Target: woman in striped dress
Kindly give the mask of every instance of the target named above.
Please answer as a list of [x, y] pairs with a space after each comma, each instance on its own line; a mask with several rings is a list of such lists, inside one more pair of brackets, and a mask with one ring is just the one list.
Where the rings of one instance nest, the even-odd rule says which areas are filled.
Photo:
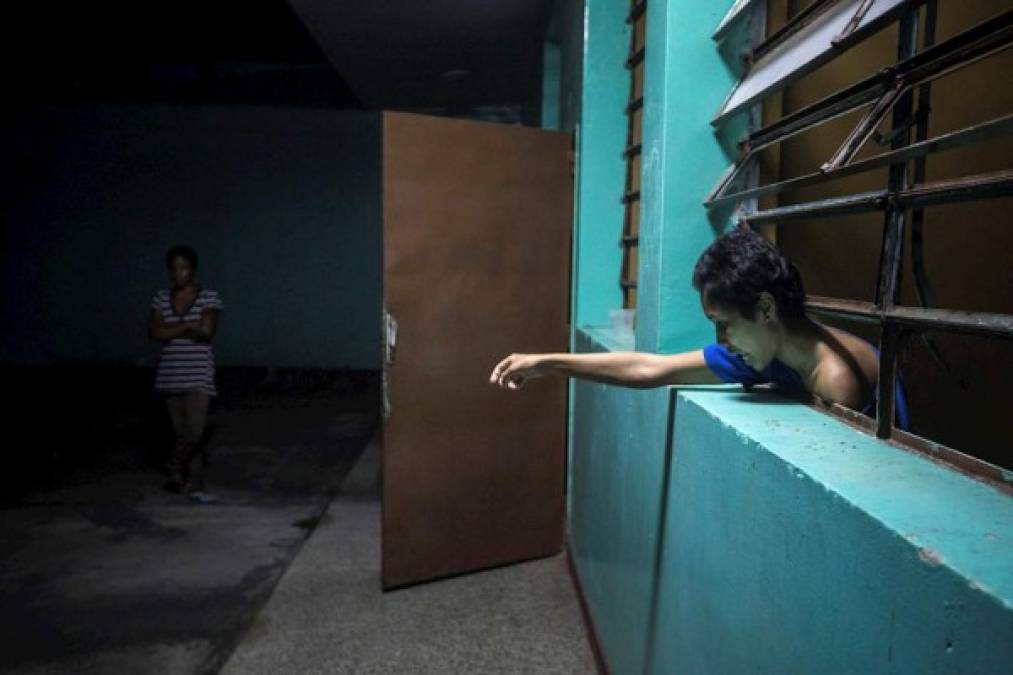
[[155, 390], [164, 396], [176, 438], [175, 446], [169, 464], [169, 480], [165, 488], [177, 492], [187, 492], [190, 488], [190, 464], [201, 449], [210, 397], [216, 396], [214, 355], [211, 343], [216, 331], [219, 313], [224, 309], [217, 292], [200, 287], [195, 280], [198, 258], [196, 252], [188, 246], [175, 246], [167, 253], [166, 262], [172, 289], [158, 291], [152, 300], [149, 330], [151, 337], [163, 344], [155, 382]]

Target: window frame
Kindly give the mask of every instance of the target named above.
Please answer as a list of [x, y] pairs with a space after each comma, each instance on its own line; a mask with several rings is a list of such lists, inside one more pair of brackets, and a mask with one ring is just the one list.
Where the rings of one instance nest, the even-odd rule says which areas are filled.
[[[1013, 339], [1013, 315], [932, 308], [933, 293], [927, 283], [921, 246], [921, 227], [925, 206], [1013, 195], [1013, 168], [926, 183], [925, 164], [927, 156], [1013, 133], [1013, 113], [928, 138], [930, 82], [1013, 46], [1013, 9], [1009, 9], [938, 44], [934, 40], [936, 0], [816, 0], [766, 40], [760, 42], [745, 56], [749, 67], [711, 122], [715, 129], [835, 57], [838, 53], [895, 22], [899, 23], [897, 60], [894, 65], [749, 133], [741, 144], [741, 158], [726, 171], [704, 203], [708, 210], [739, 204], [739, 224], [749, 226], [878, 211], [885, 215], [875, 303], [809, 295], [805, 307], [813, 313], [876, 324], [881, 328], [876, 419], [834, 404], [828, 409], [832, 414], [899, 447], [928, 456], [1013, 493], [1011, 473], [985, 461], [896, 428], [894, 399], [898, 354], [908, 339], [928, 331], [969, 334], [1001, 339]], [[816, 172], [767, 184], [759, 184], [758, 152], [862, 107], [868, 109], [838, 149]], [[756, 198], [825, 182], [889, 166], [889, 178], [883, 189], [759, 210]], [[921, 307], [900, 305], [904, 234], [909, 226], [912, 231], [912, 259]], [[761, 92], [735, 98], [744, 81], [761, 76], [775, 54], [783, 60], [796, 50], [796, 66], [769, 78]], [[734, 5], [713, 36], [718, 42], [731, 33], [733, 24], [765, 7], [765, 0], [741, 0]], [[852, 162], [888, 115], [892, 115], [889, 150], [866, 159]], [[843, 30], [828, 44], [808, 44], [820, 36], [819, 26], [832, 11], [838, 20], [853, 11]], [[917, 48], [920, 12], [926, 12], [921, 49]]]
[[630, 0], [630, 11], [625, 22], [630, 28], [630, 46], [625, 63], [630, 79], [629, 97], [625, 111], [627, 118], [627, 139], [622, 155], [625, 166], [625, 184], [621, 202], [625, 205], [619, 245], [622, 249], [619, 279], [623, 309], [635, 309], [637, 304], [640, 219], [641, 200], [640, 175], [642, 152], [646, 41], [646, 19], [647, 0]]

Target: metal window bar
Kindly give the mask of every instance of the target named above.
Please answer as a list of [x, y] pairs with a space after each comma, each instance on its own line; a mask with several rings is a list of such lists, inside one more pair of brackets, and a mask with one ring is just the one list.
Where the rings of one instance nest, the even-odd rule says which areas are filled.
[[[1009, 472], [980, 459], [941, 444], [895, 428], [887, 440], [893, 445], [902, 449], [915, 452], [935, 462], [943, 463], [971, 477], [984, 480], [1006, 494], [1013, 495], [1013, 476]], [[821, 404], [816, 404], [812, 407], [826, 411], [853, 426], [868, 433], [876, 433], [875, 424], [873, 420], [862, 414], [838, 404], [834, 404], [827, 408]]]
[[802, 219], [834, 217], [890, 209], [906, 209], [932, 205], [1006, 196], [1013, 194], [1013, 170], [1002, 170], [994, 172], [931, 182], [898, 190], [884, 189], [772, 208], [751, 213], [746, 219], [750, 225], [775, 222], [784, 223]]
[[[1013, 131], [1013, 115], [1006, 115], [932, 138], [926, 134], [930, 81], [1008, 47], [1013, 41], [1013, 10], [1008, 10], [940, 44], [934, 44], [935, 1], [901, 3], [870, 0], [818, 0], [753, 51], [758, 60], [727, 99], [715, 124], [749, 102], [758, 102], [828, 54], [801, 46], [842, 16], [844, 8], [855, 10], [831, 45], [857, 41], [863, 33], [872, 34], [869, 25], [895, 10], [900, 24], [897, 63], [877, 75], [857, 83], [751, 134], [744, 144], [744, 157], [724, 173], [706, 203], [710, 207], [827, 181], [885, 166], [891, 167], [886, 189], [762, 210], [748, 216], [748, 225], [883, 210], [885, 215], [876, 303], [810, 296], [805, 304], [810, 312], [875, 323], [881, 327], [877, 419], [873, 421], [858, 413], [834, 405], [834, 412], [882, 437], [997, 483], [1002, 488], [1013, 493], [1013, 480], [995, 466], [894, 428], [897, 356], [908, 335], [939, 331], [1013, 340], [1013, 315], [930, 308], [923, 262], [915, 273], [920, 307], [899, 306], [904, 230], [911, 223], [917, 243], [912, 255], [921, 258], [921, 219], [924, 206], [1013, 195], [1013, 169], [925, 183], [926, 156]], [[831, 159], [815, 173], [766, 185], [743, 185], [744, 176], [755, 173], [757, 150], [868, 104], [873, 105]], [[890, 151], [851, 164], [853, 158], [891, 111]], [[752, 89], [742, 89], [746, 79], [759, 76], [776, 55], [794, 52], [790, 69], [762, 76]], [[717, 32], [743, 13], [749, 2], [737, 2]], [[925, 5], [925, 32], [921, 53], [917, 47], [920, 6]], [[918, 110], [914, 111], [914, 93], [918, 91]], [[916, 142], [909, 142], [914, 129]]]
[[793, 35], [812, 22], [821, 12], [839, 0], [815, 0], [797, 14], [783, 26], [758, 45], [751, 53], [750, 62], [754, 63], [768, 53], [775, 47], [781, 44], [789, 37]]
[[[912, 274], [914, 278], [916, 295], [921, 306], [927, 308], [936, 305], [935, 294], [925, 268], [924, 249], [924, 209], [916, 208], [911, 213], [911, 240]], [[931, 83], [926, 82], [919, 85], [917, 109], [914, 120], [916, 145], [924, 144], [928, 139], [928, 120], [931, 108]], [[932, 337], [926, 333], [921, 333], [919, 337], [929, 354], [940, 368], [946, 373], [957, 387], [967, 390], [967, 386], [963, 379], [952, 370], [947, 360], [941, 353]], [[929, 0], [925, 6], [924, 29], [922, 41], [924, 50], [935, 46], [937, 7], [937, 0]], [[916, 158], [914, 162], [914, 184], [925, 183], [927, 156], [923, 155]]]
[[[897, 199], [888, 199], [886, 203], [876, 304], [887, 312], [900, 302], [905, 228], [907, 224], [907, 208]], [[894, 425], [898, 353], [907, 335], [899, 324], [888, 321], [881, 325], [879, 368], [877, 387], [877, 437], [889, 439]], [[907, 145], [910, 140], [910, 128], [905, 124], [912, 114], [912, 96], [909, 87], [897, 87], [899, 93], [889, 105], [893, 108], [892, 129], [898, 131], [890, 142], [893, 150]], [[917, 11], [908, 11], [900, 19], [898, 45], [898, 62], [905, 63], [917, 53], [917, 33], [919, 20]], [[890, 165], [888, 189], [894, 196], [907, 191], [910, 179], [908, 163]], [[948, 192], [944, 189], [935, 192], [940, 195]], [[883, 107], [877, 104], [874, 109]]]
[[897, 305], [887, 309], [868, 302], [818, 296], [807, 296], [806, 307], [815, 313], [876, 324], [892, 323], [913, 331], [927, 331], [936, 330], [998, 338], [1013, 339], [1013, 315], [903, 306]]
[[[905, 51], [906, 57], [899, 59], [898, 72], [892, 87], [877, 100], [871, 109], [829, 162], [829, 168], [834, 168], [848, 162], [859, 151], [889, 110], [906, 97], [909, 105], [911, 90], [918, 84], [925, 88], [932, 81], [1009, 47], [1013, 42], [1013, 11], [1009, 11], [997, 21], [983, 38], [978, 39], [972, 30], [943, 44], [933, 57], [934, 45], [922, 53], [931, 55], [926, 64], [923, 59], [916, 57], [914, 47]], [[892, 128], [907, 135], [912, 114], [909, 109], [901, 118], [896, 120]], [[917, 27], [911, 28], [913, 41]]]
[[636, 115], [643, 110], [643, 67], [646, 51], [646, 28], [645, 24], [646, 0], [631, 0], [631, 9], [626, 21], [631, 27], [630, 46], [625, 66], [630, 72], [630, 96], [626, 107], [627, 121], [627, 131], [626, 146], [622, 155], [626, 164], [626, 173], [624, 193], [621, 200], [624, 205], [624, 214], [619, 244], [622, 249], [622, 258], [619, 279], [624, 308], [631, 308], [636, 306], [636, 270], [633, 263], [635, 251], [639, 244], [639, 209], [640, 191], [636, 187], [639, 177], [634, 175], [639, 165], [642, 147]]
[[[915, 209], [912, 213], [912, 272], [916, 282], [915, 289], [922, 307], [929, 307], [935, 305], [935, 298], [925, 270], [923, 238], [924, 209]], [[927, 82], [920, 84], [918, 92], [918, 110], [924, 113], [918, 116], [916, 128], [917, 145], [922, 145], [928, 142], [928, 118], [930, 110], [931, 84]], [[924, 48], [932, 48], [935, 43], [936, 12], [937, 6], [936, 0], [930, 0], [926, 7], [923, 42]], [[914, 183], [925, 183], [926, 171], [926, 159], [924, 155], [916, 158], [914, 166]], [[948, 366], [944, 362], [934, 345], [926, 341], [926, 345], [936, 360], [948, 370]]]
[[640, 197], [640, 190], [632, 190], [625, 193], [622, 198], [622, 202], [627, 204], [634, 201], [639, 201]]
[[876, 131], [889, 112], [893, 110], [900, 100], [910, 96], [909, 88], [897, 85], [891, 88], [875, 101], [872, 106], [846, 138], [842, 145], [823, 166], [822, 170], [831, 170], [847, 164], [857, 154], [867, 141]]
[[[837, 92], [751, 134], [744, 144], [746, 152], [734, 170], [724, 176], [708, 199], [708, 206], [714, 206], [737, 181], [760, 150], [870, 103], [883, 103], [874, 105], [875, 117], [880, 121], [898, 100], [917, 86], [925, 86], [931, 81], [1013, 46], [1013, 10], [1009, 10], [922, 52], [901, 61], [892, 68]], [[854, 157], [875, 129], [871, 115], [867, 115], [858, 126], [864, 133], [853, 132], [834, 158], [821, 168], [824, 173], [844, 166]]]
[[[781, 28], [760, 44], [752, 51], [749, 61], [755, 62], [804, 28], [818, 19], [822, 13], [841, 0], [815, 0], [797, 14]], [[852, 36], [860, 26], [869, 9], [876, 0], [861, 0], [860, 4], [855, 8], [854, 13], [841, 31], [832, 41], [836, 47]]]
[[841, 0], [820, 3], [822, 9], [805, 25], [785, 37], [756, 61], [728, 96], [715, 116], [715, 124], [774, 92], [779, 90], [837, 56], [839, 52], [863, 40], [895, 20], [904, 12], [918, 6], [923, 0], [879, 0], [869, 7], [864, 0]]
[[645, 15], [647, 2], [646, 0], [640, 0], [634, 4], [630, 13], [627, 19], [627, 23], [634, 24], [641, 16]]
[[[914, 159], [920, 159], [930, 155], [981, 142], [985, 140], [1013, 133], [1013, 113], [981, 123], [957, 130], [929, 139], [923, 139], [916, 143], [833, 169], [822, 169], [816, 172], [778, 182], [714, 196], [708, 199], [707, 206], [715, 207], [745, 199], [779, 193], [828, 182]], [[924, 182], [924, 167], [919, 174], [916, 167], [915, 184]]]
[[862, 0], [861, 5], [856, 9], [854, 14], [845, 27], [835, 38], [832, 42], [834, 46], [839, 47], [845, 43], [863, 24], [866, 16], [873, 5], [878, 0]]
[[733, 26], [742, 18], [748, 14], [746, 10], [753, 6], [757, 0], [737, 0], [719, 24], [712, 36], [715, 41], [720, 40], [728, 34]]
[[752, 150], [760, 149], [856, 109], [877, 99], [893, 87], [901, 78], [911, 87], [940, 77], [1008, 47], [1013, 39], [1013, 10], [1008, 10], [986, 21], [858, 83], [837, 92], [750, 135], [746, 145]]
[[630, 69], [634, 68], [638, 65], [644, 61], [645, 51], [643, 47], [633, 52], [626, 62], [626, 67]]

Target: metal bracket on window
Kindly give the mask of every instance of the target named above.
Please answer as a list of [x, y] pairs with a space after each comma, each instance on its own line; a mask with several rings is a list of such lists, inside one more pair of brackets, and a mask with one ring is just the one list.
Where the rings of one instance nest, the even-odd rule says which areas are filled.
[[842, 50], [866, 38], [906, 12], [912, 11], [926, 0], [816, 0], [804, 14], [807, 19], [794, 21], [776, 34], [754, 51], [754, 64], [735, 86], [710, 123], [715, 127], [744, 108], [789, 85], [839, 55]]
[[886, 115], [910, 88], [898, 83], [877, 99], [858, 124], [850, 133], [841, 146], [829, 160], [821, 166], [821, 172], [827, 172], [838, 168], [850, 162], [874, 133]]
[[[930, 111], [930, 107], [926, 105], [921, 107], [901, 125], [887, 133], [883, 134], [877, 132], [872, 135], [872, 140], [880, 146], [886, 146], [892, 144], [895, 139], [903, 133], [916, 125], [921, 125], [927, 120]], [[925, 87], [929, 85], [921, 85]]]
[[804, 29], [841, 0], [815, 0], [800, 11], [782, 27], [756, 46], [752, 53], [752, 60], [755, 61], [761, 58], [790, 37]]
[[714, 187], [705, 199], [705, 204], [709, 205], [725, 193], [730, 186], [735, 182], [744, 163], [750, 159], [748, 154], [739, 162], [731, 165], [722, 173]]
[[720, 40], [728, 34], [731, 28], [740, 18], [745, 16], [745, 10], [749, 7], [754, 4], [755, 0], [737, 0], [734, 4], [728, 11], [719, 24], [712, 35], [712, 39], [716, 41]]
[[[741, 188], [743, 162], [729, 166], [705, 201], [708, 210], [740, 199], [784, 192], [870, 171], [875, 169], [941, 152], [982, 142], [988, 139], [1013, 134], [1013, 113], [918, 142], [909, 146], [850, 163], [832, 171], [821, 171], [753, 188]], [[919, 230], [916, 220], [912, 231], [913, 237]], [[915, 185], [925, 181], [916, 174]], [[919, 248], [914, 240], [912, 251], [916, 253]], [[916, 257], [914, 270], [918, 273], [919, 265]]]
[[839, 48], [857, 29], [861, 24], [865, 16], [876, 0], [863, 0], [860, 6], [857, 8], [855, 13], [843, 29], [831, 42], [832, 45]]

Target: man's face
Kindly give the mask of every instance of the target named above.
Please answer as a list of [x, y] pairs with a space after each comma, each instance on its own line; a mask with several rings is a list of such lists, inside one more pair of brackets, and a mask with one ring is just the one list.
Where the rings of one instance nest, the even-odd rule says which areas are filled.
[[702, 303], [705, 314], [716, 325], [719, 342], [727, 346], [729, 350], [740, 355], [750, 367], [761, 372], [775, 357], [779, 342], [779, 335], [775, 328], [775, 322], [767, 319], [762, 311], [756, 310], [753, 319], [747, 319], [737, 309], [727, 308], [710, 303], [704, 298]]

